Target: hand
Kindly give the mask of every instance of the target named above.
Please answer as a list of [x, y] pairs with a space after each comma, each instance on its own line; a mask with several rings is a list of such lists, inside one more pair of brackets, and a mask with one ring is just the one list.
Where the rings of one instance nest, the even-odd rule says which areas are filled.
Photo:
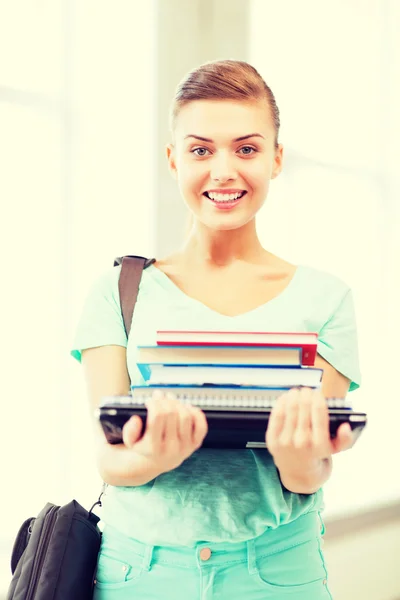
[[304, 470], [315, 468], [322, 460], [332, 455], [350, 448], [354, 444], [351, 426], [347, 423], [342, 424], [338, 429], [336, 438], [331, 439], [329, 429], [329, 413], [326, 401], [320, 390], [313, 390], [309, 388], [293, 388], [280, 396], [271, 413], [266, 433], [266, 444], [278, 468], [289, 469], [294, 472], [299, 469]]
[[148, 463], [149, 469], [161, 473], [173, 470], [179, 466], [196, 450], [200, 448], [208, 431], [208, 425], [204, 412], [197, 407], [181, 403], [171, 394], [166, 395], [157, 389], [151, 399], [146, 402], [147, 411], [146, 429], [142, 438], [143, 423], [140, 417], [134, 416], [123, 426], [123, 441], [125, 445], [144, 458]]

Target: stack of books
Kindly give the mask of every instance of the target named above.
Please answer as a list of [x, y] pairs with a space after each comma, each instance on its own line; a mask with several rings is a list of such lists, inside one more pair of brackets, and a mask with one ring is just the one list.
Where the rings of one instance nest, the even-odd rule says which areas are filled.
[[[199, 331], [175, 330], [157, 332], [156, 345], [138, 347], [137, 365], [146, 385], [133, 385], [129, 396], [105, 397], [98, 413], [107, 440], [111, 443], [121, 443], [123, 425], [133, 415], [139, 415], [146, 425], [147, 413], [146, 401], [153, 395], [155, 388], [172, 393], [182, 402], [197, 406], [205, 412], [208, 424], [208, 432], [201, 447], [210, 448], [265, 448], [265, 434], [270, 414], [278, 398], [285, 392], [294, 387], [321, 388], [323, 370], [314, 366], [317, 349], [318, 333], [291, 332]], [[357, 438], [367, 422], [365, 413], [354, 413], [346, 398], [328, 398], [327, 402], [330, 416], [330, 436], [334, 437], [341, 423], [349, 422]]]
[[264, 432], [267, 424], [267, 417], [279, 396], [293, 387], [305, 386], [312, 388], [320, 388], [323, 371], [313, 366], [316, 356], [318, 333], [293, 332], [195, 331], [180, 330], [168, 331], [157, 331], [157, 342], [155, 346], [139, 346], [137, 365], [147, 386], [133, 386], [131, 391], [133, 402], [145, 403], [156, 388], [172, 394], [184, 403], [188, 402], [207, 411], [207, 417], [213, 431], [208, 435], [207, 443], [213, 447], [220, 444], [224, 447], [234, 447], [265, 447], [265, 439], [243, 439], [255, 436], [253, 418], [260, 420], [260, 411], [264, 416]]
[[157, 331], [157, 344], [153, 346], [139, 346], [137, 365], [147, 385], [143, 388], [132, 388], [132, 394], [137, 397], [151, 394], [154, 388], [165, 388], [186, 400], [193, 396], [194, 404], [201, 395], [206, 401], [209, 396], [217, 393], [233, 399], [238, 395], [251, 397], [253, 391], [263, 391], [267, 397], [275, 399], [290, 387], [304, 386], [315, 388], [320, 387], [323, 371], [313, 367], [315, 361], [318, 334], [314, 333], [296, 333], [225, 331]]

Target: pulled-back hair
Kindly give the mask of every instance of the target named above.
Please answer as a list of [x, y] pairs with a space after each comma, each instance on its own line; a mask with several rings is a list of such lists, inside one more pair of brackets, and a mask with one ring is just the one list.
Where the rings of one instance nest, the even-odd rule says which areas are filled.
[[174, 130], [176, 119], [181, 109], [191, 101], [200, 100], [229, 100], [256, 101], [266, 99], [269, 105], [275, 130], [275, 144], [277, 148], [280, 123], [279, 110], [274, 96], [271, 90], [255, 68], [246, 62], [233, 60], [221, 60], [204, 63], [197, 68], [189, 72], [179, 84], [171, 108], [170, 121], [171, 131]]

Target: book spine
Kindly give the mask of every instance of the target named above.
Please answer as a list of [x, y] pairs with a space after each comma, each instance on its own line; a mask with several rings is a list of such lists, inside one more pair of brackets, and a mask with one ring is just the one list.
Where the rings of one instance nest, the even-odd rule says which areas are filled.
[[177, 341], [157, 339], [157, 346], [169, 347], [211, 347], [216, 348], [225, 347], [229, 347], [233, 349], [239, 347], [248, 349], [251, 348], [279, 349], [283, 350], [288, 349], [300, 349], [301, 360], [301, 364], [305, 366], [313, 366], [314, 364], [317, 351], [317, 345], [312, 343], [299, 345], [299, 344], [254, 343], [232, 342], [228, 344], [226, 341], [222, 342], [206, 340], [207, 341], [199, 341], [181, 340]]
[[151, 368], [149, 363], [142, 363], [136, 362], [137, 366], [144, 380], [147, 381], [150, 379], [151, 373]]
[[[265, 387], [292, 387], [303, 386], [312, 387], [321, 383], [323, 372], [321, 368], [296, 366], [292, 367], [269, 366], [229, 365], [212, 365], [205, 367], [201, 365], [164, 366], [160, 365], [151, 370], [150, 378], [146, 380], [152, 385], [183, 383], [187, 385], [191, 383], [200, 384], [219, 384], [227, 386], [232, 384], [249, 386], [258, 385]], [[219, 369], [221, 367], [231, 370], [232, 374], [221, 376]]]

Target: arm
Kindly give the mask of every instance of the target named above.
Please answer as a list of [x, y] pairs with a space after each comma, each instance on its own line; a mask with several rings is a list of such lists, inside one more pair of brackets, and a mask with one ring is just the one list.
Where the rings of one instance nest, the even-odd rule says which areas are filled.
[[278, 469], [280, 479], [283, 486], [289, 491], [294, 493], [310, 495], [318, 491], [330, 477], [332, 472], [332, 459], [329, 457], [317, 461], [315, 465], [311, 465], [309, 471], [304, 470], [300, 470], [296, 473], [293, 473], [289, 470], [282, 472]]
[[[282, 484], [289, 491], [300, 494], [312, 494], [322, 487], [332, 474], [332, 454], [347, 449], [351, 446], [351, 440], [352, 434], [347, 425], [342, 425], [339, 429], [337, 438], [328, 447], [329, 430], [328, 432], [329, 420], [327, 407], [321, 402], [318, 406], [322, 426], [325, 432], [325, 448], [322, 452], [324, 456], [318, 456], [318, 453], [304, 452], [302, 446], [302, 438], [298, 437], [296, 441], [298, 446], [294, 448], [294, 453], [277, 451], [275, 461]], [[315, 367], [323, 369], [323, 373], [321, 389], [322, 393], [321, 399], [332, 397], [345, 397], [349, 388], [350, 380], [341, 374], [318, 354], [315, 361]], [[312, 396], [303, 391], [301, 401], [310, 405]], [[321, 449], [324, 447], [323, 440], [319, 437], [318, 442]], [[274, 432], [278, 433], [279, 423]], [[298, 458], [296, 461], [296, 453]]]
[[123, 444], [112, 445], [108, 444], [101, 427], [94, 415], [94, 411], [99, 405], [101, 397], [109, 395], [126, 395], [130, 389], [130, 382], [126, 364], [126, 350], [123, 346], [110, 345], [82, 350], [82, 361], [94, 432], [96, 449], [96, 461], [99, 474], [106, 483], [115, 486], [137, 486], [142, 485], [153, 479], [160, 474], [149, 470], [148, 465], [139, 455], [133, 452]]

